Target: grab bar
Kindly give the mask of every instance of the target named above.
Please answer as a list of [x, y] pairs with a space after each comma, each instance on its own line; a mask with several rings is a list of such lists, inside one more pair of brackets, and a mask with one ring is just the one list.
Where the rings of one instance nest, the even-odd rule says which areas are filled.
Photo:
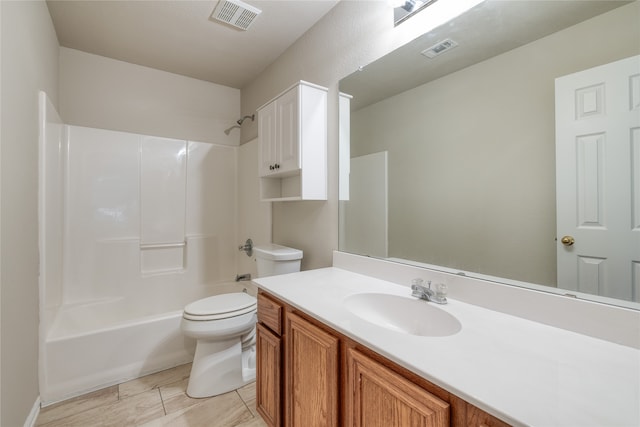
[[172, 243], [168, 243], [146, 244], [142, 244], [140, 245], [140, 249], [152, 249], [171, 248], [175, 248], [182, 247], [186, 246], [186, 241], [182, 241], [184, 242]]

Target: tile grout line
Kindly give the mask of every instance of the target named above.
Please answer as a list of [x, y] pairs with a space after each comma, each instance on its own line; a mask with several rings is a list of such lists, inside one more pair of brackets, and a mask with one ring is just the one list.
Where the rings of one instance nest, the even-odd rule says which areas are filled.
[[168, 415], [164, 402], [164, 397], [163, 399], [162, 393], [160, 387], [157, 387], [161, 402], [163, 409], [164, 414], [165, 416]]
[[245, 401], [238, 391], [238, 389], [236, 389], [235, 392], [238, 396], [242, 402], [245, 407], [249, 412], [252, 416], [254, 419], [255, 417], [255, 415], [254, 415], [252, 410], [251, 409]]

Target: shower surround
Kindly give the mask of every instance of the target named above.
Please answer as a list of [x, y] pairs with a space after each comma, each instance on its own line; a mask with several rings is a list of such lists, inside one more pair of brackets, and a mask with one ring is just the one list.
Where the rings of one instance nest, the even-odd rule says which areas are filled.
[[183, 337], [180, 330], [181, 309], [189, 302], [213, 294], [240, 291], [249, 285], [232, 282], [237, 270], [237, 179], [238, 147], [165, 138], [68, 125], [62, 122], [45, 94], [41, 92], [40, 185], [39, 213], [41, 266], [40, 289], [41, 310], [40, 391], [43, 405], [192, 360], [195, 343]]

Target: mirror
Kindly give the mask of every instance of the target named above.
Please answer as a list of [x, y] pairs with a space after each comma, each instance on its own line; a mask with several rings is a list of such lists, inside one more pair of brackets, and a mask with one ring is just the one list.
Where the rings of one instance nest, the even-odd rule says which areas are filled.
[[[350, 155], [349, 196], [340, 201], [340, 250], [414, 264], [520, 286], [531, 287], [640, 309], [640, 267], [633, 272], [628, 295], [586, 291], [574, 284], [558, 287], [558, 251], [575, 251], [561, 244], [557, 235], [555, 79], [640, 54], [640, 6], [638, 1], [486, 1], [460, 16], [339, 81], [341, 93], [350, 95]], [[624, 251], [633, 251], [640, 266], [640, 245], [634, 243]], [[640, 175], [636, 174], [633, 180], [640, 189]]]
[[397, 1], [394, 1], [394, 27], [400, 24], [416, 14], [420, 12], [433, 3], [438, 0], [401, 0]]

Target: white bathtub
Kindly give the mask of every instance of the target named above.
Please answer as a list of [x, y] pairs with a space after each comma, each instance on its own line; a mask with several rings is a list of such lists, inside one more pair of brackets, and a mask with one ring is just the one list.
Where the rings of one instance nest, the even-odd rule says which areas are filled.
[[46, 406], [55, 402], [192, 361], [195, 348], [195, 340], [183, 337], [179, 326], [183, 308], [187, 304], [198, 299], [217, 294], [242, 291], [245, 287], [250, 294], [255, 295], [257, 288], [250, 282], [233, 282], [212, 285], [183, 288], [178, 295], [155, 293], [141, 298], [115, 299], [65, 306], [57, 310], [48, 332], [41, 361], [42, 381], [40, 393], [42, 404]]

